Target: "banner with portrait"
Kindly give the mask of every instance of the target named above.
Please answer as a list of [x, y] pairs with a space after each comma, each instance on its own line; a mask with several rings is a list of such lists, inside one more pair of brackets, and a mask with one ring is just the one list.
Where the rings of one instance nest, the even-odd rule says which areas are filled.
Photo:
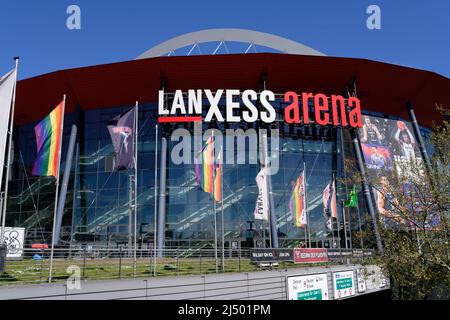
[[[388, 228], [394, 228], [399, 223], [404, 221], [395, 213], [398, 200], [392, 191], [394, 169], [401, 182], [400, 184], [403, 190], [407, 193], [411, 186], [409, 182], [413, 179], [423, 179], [423, 170], [418, 171], [412, 169], [411, 165], [416, 163], [418, 168], [423, 168], [423, 162], [418, 144], [413, 129], [412, 124], [408, 122], [381, 118], [373, 116], [363, 116], [363, 128], [359, 130], [359, 135], [362, 151], [368, 174], [379, 179], [379, 186], [373, 188], [373, 192], [377, 210], [384, 225]], [[398, 180], [394, 185], [399, 186]]]

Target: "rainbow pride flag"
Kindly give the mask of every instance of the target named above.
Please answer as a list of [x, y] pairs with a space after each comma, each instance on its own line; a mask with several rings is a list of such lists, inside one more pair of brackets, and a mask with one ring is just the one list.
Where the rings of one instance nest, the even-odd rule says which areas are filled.
[[307, 224], [306, 215], [304, 202], [305, 196], [305, 182], [304, 171], [303, 174], [299, 176], [294, 187], [290, 202], [290, 210], [293, 216], [295, 225], [297, 227], [304, 228]]
[[206, 143], [203, 149], [199, 154], [201, 157], [201, 163], [196, 165], [196, 176], [197, 182], [200, 187], [203, 191], [208, 193], [213, 194], [214, 184], [214, 148], [213, 137], [210, 137]]
[[203, 191], [211, 194], [211, 195], [216, 202], [222, 202], [222, 165], [220, 164], [220, 160], [221, 154], [218, 155], [217, 160], [217, 164], [215, 163], [214, 154], [214, 138], [211, 136], [206, 143], [201, 152], [198, 153], [196, 157], [197, 159], [201, 157], [199, 164], [196, 164], [195, 169], [196, 179], [198, 184]]
[[32, 174], [35, 176], [57, 176], [58, 172], [59, 150], [60, 152], [61, 143], [60, 139], [62, 126], [63, 106], [63, 102], [61, 102], [50, 114], [35, 127], [35, 131], [38, 155], [33, 167]]
[[214, 186], [214, 191], [213, 189], [214, 197], [215, 201], [219, 203], [223, 202], [222, 201], [222, 164], [220, 164], [220, 159], [221, 155], [219, 152], [219, 155], [217, 159], [218, 162], [215, 169]]

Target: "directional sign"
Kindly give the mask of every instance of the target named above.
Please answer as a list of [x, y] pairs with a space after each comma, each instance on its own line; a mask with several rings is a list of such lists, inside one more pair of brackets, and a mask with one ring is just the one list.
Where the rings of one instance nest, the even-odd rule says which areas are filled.
[[333, 277], [334, 295], [335, 299], [340, 299], [350, 297], [355, 295], [355, 286], [354, 271], [345, 271], [341, 272], [333, 273]]
[[297, 276], [291, 276], [287, 278], [288, 294], [288, 300], [329, 300], [328, 285], [327, 274], [313, 274], [315, 275]]

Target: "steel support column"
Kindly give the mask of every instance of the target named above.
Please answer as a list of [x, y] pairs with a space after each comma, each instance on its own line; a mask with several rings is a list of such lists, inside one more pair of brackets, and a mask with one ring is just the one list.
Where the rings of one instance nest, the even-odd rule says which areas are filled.
[[377, 220], [377, 216], [374, 209], [371, 194], [367, 180], [366, 176], [365, 167], [361, 152], [359, 138], [356, 130], [352, 130], [352, 139], [357, 160], [358, 168], [363, 178], [363, 190], [368, 210], [373, 222], [373, 227], [376, 239], [377, 248], [379, 253], [383, 254], [384, 252], [381, 239], [379, 232]]
[[55, 235], [55, 245], [58, 245], [60, 238], [60, 234], [62, 223], [62, 219], [64, 214], [64, 210], [67, 193], [68, 186], [72, 164], [73, 156], [77, 135], [77, 125], [72, 125], [71, 134], [68, 148], [66, 157], [65, 166], [62, 184], [61, 189], [61, 193], [58, 202], [57, 215]]
[[411, 102], [407, 103], [407, 107], [412, 124], [415, 132], [416, 138], [418, 140], [418, 144], [421, 154], [425, 161], [428, 170], [431, 168], [431, 164], [430, 159], [426, 150], [426, 148], [421, 134], [420, 131], [419, 125], [416, 117], [415, 114], [413, 106]]
[[164, 244], [165, 240], [165, 233], [166, 199], [166, 174], [167, 146], [167, 142], [166, 138], [162, 138], [161, 143], [160, 179], [159, 198], [158, 222], [157, 239], [157, 247], [158, 251], [157, 256], [159, 257], [163, 257]]

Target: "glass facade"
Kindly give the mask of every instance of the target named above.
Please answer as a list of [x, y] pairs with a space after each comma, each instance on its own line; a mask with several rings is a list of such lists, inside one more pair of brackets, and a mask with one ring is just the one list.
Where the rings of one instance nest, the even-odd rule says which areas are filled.
[[[277, 221], [278, 236], [281, 247], [299, 246], [307, 237], [305, 229], [295, 227], [289, 205], [292, 189], [292, 184], [306, 167], [308, 213], [310, 225], [309, 231], [312, 247], [345, 247], [344, 239], [348, 238], [348, 246], [361, 247], [366, 245], [356, 238], [356, 232], [366, 228], [364, 200], [360, 191], [359, 208], [344, 209], [342, 203], [350, 195], [351, 187], [340, 183], [345, 178], [344, 159], [355, 158], [349, 129], [331, 126], [303, 125], [287, 125], [280, 120], [269, 126], [260, 123], [248, 124], [213, 123], [207, 124], [224, 132], [228, 129], [278, 129], [280, 134], [279, 171], [272, 179], [272, 192]], [[135, 171], [113, 172], [114, 154], [107, 126], [108, 121], [129, 108], [124, 106], [84, 111], [78, 108], [76, 112], [66, 115], [62, 154], [62, 169], [64, 169], [70, 130], [74, 123], [78, 128], [78, 137], [70, 176], [63, 220], [61, 245], [94, 243], [100, 246], [114, 247], [127, 243], [128, 235], [130, 204], [130, 177]], [[200, 190], [196, 181], [194, 164], [177, 165], [172, 162], [170, 155], [177, 142], [171, 140], [170, 134], [178, 127], [193, 131], [192, 124], [167, 124], [160, 127], [158, 142], [164, 137], [168, 140], [167, 169], [165, 247], [206, 247], [213, 243], [214, 207], [210, 195]], [[55, 191], [55, 179], [51, 177], [31, 177], [31, 171], [36, 155], [34, 128], [36, 122], [18, 127], [15, 134], [14, 168], [11, 176], [6, 225], [27, 228], [27, 244], [49, 241], [52, 228]], [[268, 245], [271, 236], [268, 222], [255, 221], [253, 216], [258, 191], [255, 179], [260, 170], [259, 164], [224, 164], [223, 205], [217, 204], [216, 208], [219, 231], [223, 212], [226, 246], [235, 240], [248, 247]], [[143, 246], [149, 245], [153, 240], [155, 205], [155, 129], [157, 122], [157, 103], [145, 103], [139, 109], [137, 226], [139, 243]], [[327, 229], [323, 211], [323, 192], [334, 176], [337, 182], [338, 220], [343, 227], [343, 211], [347, 210], [346, 218], [352, 232], [331, 232]], [[279, 100], [274, 104], [280, 115], [286, 105]], [[161, 163], [158, 158], [158, 180], [159, 185]]]

